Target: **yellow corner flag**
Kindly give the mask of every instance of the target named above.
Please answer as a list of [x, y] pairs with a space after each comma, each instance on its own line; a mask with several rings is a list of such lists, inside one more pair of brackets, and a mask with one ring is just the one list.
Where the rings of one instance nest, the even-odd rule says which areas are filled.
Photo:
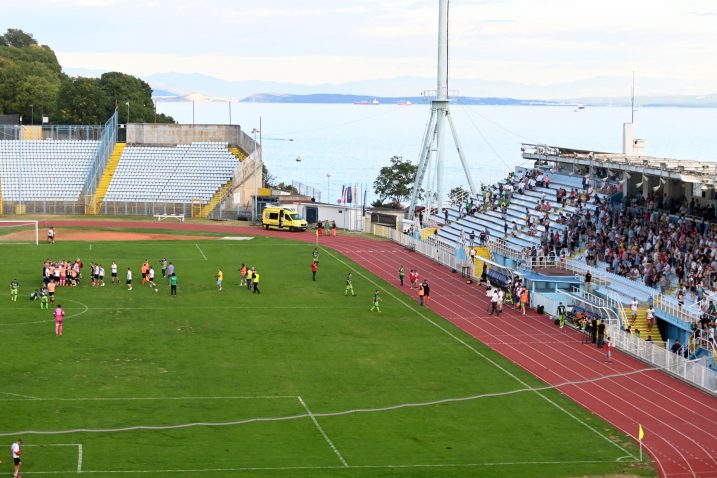
[[642, 427], [639, 423], [638, 427], [639, 425], [638, 437], [639, 441], [642, 441], [644, 437], [644, 432]]

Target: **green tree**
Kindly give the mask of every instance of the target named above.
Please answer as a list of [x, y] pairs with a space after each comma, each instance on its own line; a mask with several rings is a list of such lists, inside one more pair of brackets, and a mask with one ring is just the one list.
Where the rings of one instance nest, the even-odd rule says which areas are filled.
[[[70, 78], [64, 74], [54, 52], [47, 45], [38, 45], [33, 36], [18, 29], [9, 29], [0, 38], [0, 113], [15, 113], [23, 115], [24, 123], [41, 124], [41, 113], [50, 117], [51, 123], [88, 124], [103, 124], [117, 108], [122, 122], [127, 122], [127, 110], [125, 103], [129, 101], [131, 121], [150, 123], [174, 123], [173, 117], [163, 114], [155, 114], [151, 87], [139, 78], [116, 72], [103, 74], [101, 78]], [[34, 111], [34, 118], [29, 117]]]
[[91, 124], [98, 125], [103, 124], [109, 116], [112, 106], [105, 92], [101, 87], [100, 80], [95, 78], [74, 77], [64, 80], [58, 100], [58, 110], [63, 122], [69, 124]]
[[263, 187], [271, 188], [275, 188], [276, 176], [271, 174], [265, 164], [264, 162], [262, 165], [262, 171]]
[[[379, 206], [395, 208], [402, 208], [401, 202], [409, 198], [413, 190], [413, 184], [416, 176], [417, 166], [399, 156], [393, 156], [390, 160], [390, 165], [382, 168], [373, 184], [375, 193], [380, 198], [372, 204], [375, 206]], [[419, 197], [422, 196], [422, 189], [419, 193]]]
[[20, 48], [27, 47], [31, 45], [37, 45], [37, 42], [32, 35], [25, 32], [19, 29], [8, 29], [6, 33], [3, 36], [4, 44], [13, 47]]

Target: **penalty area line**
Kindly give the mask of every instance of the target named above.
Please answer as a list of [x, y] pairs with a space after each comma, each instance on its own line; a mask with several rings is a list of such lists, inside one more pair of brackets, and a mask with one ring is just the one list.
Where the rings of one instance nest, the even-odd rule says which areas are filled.
[[195, 246], [197, 249], [201, 254], [204, 260], [206, 261], [208, 260], [205, 254], [202, 250], [199, 245], [195, 243]]
[[311, 411], [301, 396], [297, 396], [298, 400], [302, 406], [306, 411], [309, 417], [324, 439], [331, 449], [335, 454], [338, 458], [344, 467], [349, 467], [349, 466], [345, 459], [333, 442], [328, 436], [325, 431]]
[[[338, 470], [345, 469], [407, 469], [474, 468], [531, 466], [552, 465], [616, 464], [616, 460], [575, 460], [573, 461], [539, 461], [474, 463], [418, 464], [378, 465], [330, 466], [285, 466], [251, 467], [217, 468], [188, 469], [128, 470], [84, 470], [76, 473], [87, 474], [163, 474], [229, 472], [264, 471]], [[75, 473], [71, 471], [24, 471], [22, 475], [65, 475]]]
[[[471, 344], [451, 331], [442, 324], [433, 320], [422, 312], [417, 310], [402, 298], [395, 293], [393, 287], [382, 287], [387, 294], [406, 308], [428, 323], [442, 332], [449, 337], [489, 363], [494, 367], [513, 379], [527, 389], [535, 388], [534, 393], [540, 398], [604, 440], [620, 450], [624, 453], [633, 457], [633, 459], [638, 460], [636, 456], [628, 451], [627, 449], [611, 439], [596, 428], [541, 392], [540, 387], [530, 387], [527, 382], [500, 364], [483, 353]], [[336, 251], [322, 247], [325, 252], [335, 260], [351, 270], [351, 266], [338, 255], [338, 251]], [[382, 286], [361, 271], [357, 269], [356, 273], [365, 280], [379, 288]], [[359, 266], [367, 270], [364, 266], [356, 262]], [[461, 333], [467, 333], [461, 329]], [[470, 339], [477, 340], [472, 337]]]

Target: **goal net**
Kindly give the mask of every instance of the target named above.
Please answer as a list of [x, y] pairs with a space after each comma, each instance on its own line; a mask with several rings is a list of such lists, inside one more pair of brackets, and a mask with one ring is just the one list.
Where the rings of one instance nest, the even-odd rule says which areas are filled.
[[38, 221], [34, 220], [0, 220], [0, 244], [39, 244], [39, 228]]

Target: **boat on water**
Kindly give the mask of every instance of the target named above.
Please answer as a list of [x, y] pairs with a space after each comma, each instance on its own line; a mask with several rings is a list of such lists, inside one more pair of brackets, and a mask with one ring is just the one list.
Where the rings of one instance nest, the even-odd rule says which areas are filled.
[[380, 104], [379, 100], [375, 99], [374, 98], [371, 102], [363, 100], [364, 101], [359, 101], [352, 103], [355, 105], [378, 105]]
[[585, 109], [585, 105], [583, 104], [577, 104], [574, 110], [576, 112], [580, 111]]
[[404, 100], [406, 101], [400, 101], [396, 103], [399, 106], [408, 106], [412, 105], [412, 102], [408, 100]]

